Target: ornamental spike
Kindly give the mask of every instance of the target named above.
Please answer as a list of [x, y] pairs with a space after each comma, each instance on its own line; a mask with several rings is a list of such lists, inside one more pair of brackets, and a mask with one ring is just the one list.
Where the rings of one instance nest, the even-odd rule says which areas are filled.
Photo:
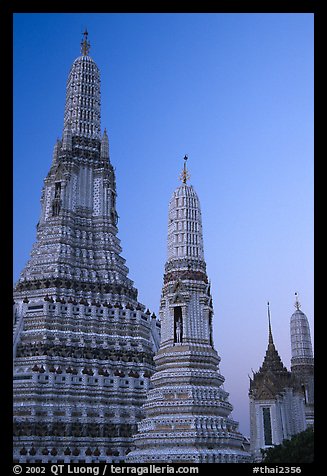
[[82, 43], [81, 41], [81, 54], [84, 56], [88, 56], [90, 49], [90, 43], [88, 40], [88, 32], [86, 28], [83, 34], [84, 36]]
[[186, 167], [186, 161], [188, 160], [188, 156], [186, 154], [183, 159], [184, 161], [183, 171], [182, 172], [180, 176], [180, 180], [185, 184], [188, 182], [186, 181], [190, 179], [190, 175]]

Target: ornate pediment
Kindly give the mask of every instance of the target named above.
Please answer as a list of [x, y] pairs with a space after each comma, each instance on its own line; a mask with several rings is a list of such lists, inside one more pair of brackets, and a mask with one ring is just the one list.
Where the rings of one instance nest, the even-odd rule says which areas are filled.
[[179, 280], [174, 284], [172, 286], [172, 291], [173, 293], [177, 293], [177, 292], [182, 290], [183, 286], [180, 280]]
[[63, 180], [68, 171], [66, 167], [61, 163], [56, 167], [55, 174], [55, 180], [58, 181]]
[[180, 303], [184, 301], [182, 296], [180, 295], [182, 294], [176, 293], [173, 298], [172, 301], [172, 303]]
[[261, 400], [273, 399], [277, 397], [278, 391], [273, 383], [274, 382], [268, 381], [269, 382], [264, 381], [257, 390], [256, 393], [256, 399]]
[[289, 372], [285, 373], [284, 372], [278, 373], [274, 373], [274, 372], [269, 370], [265, 372], [259, 372], [255, 374], [253, 380], [251, 378], [250, 385], [250, 394], [254, 396], [257, 399], [265, 399], [274, 398], [282, 392], [286, 389], [284, 388], [293, 387], [292, 377]]
[[171, 295], [170, 299], [170, 303], [172, 304], [177, 303], [185, 303], [188, 299], [188, 293], [185, 287], [181, 280], [177, 280], [174, 284], [171, 285], [169, 294]]

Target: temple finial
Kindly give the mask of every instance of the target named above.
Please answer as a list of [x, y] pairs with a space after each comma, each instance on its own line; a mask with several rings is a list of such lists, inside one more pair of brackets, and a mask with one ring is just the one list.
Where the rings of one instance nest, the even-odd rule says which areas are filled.
[[180, 180], [185, 184], [188, 182], [186, 181], [190, 179], [190, 175], [188, 171], [187, 172], [186, 163], [187, 159], [188, 161], [188, 157], [186, 154], [183, 159], [184, 159], [184, 165], [183, 170], [180, 176]]
[[270, 308], [269, 300], [267, 303], [268, 313], [268, 317], [269, 333], [269, 344], [273, 344], [273, 340], [271, 326]]
[[81, 43], [81, 54], [84, 56], [88, 56], [90, 48], [90, 44], [88, 40], [88, 32], [86, 28], [83, 35], [84, 35], [83, 41]]
[[294, 305], [297, 310], [300, 310], [301, 306], [301, 305], [298, 298], [298, 294], [299, 293], [295, 292], [295, 303]]

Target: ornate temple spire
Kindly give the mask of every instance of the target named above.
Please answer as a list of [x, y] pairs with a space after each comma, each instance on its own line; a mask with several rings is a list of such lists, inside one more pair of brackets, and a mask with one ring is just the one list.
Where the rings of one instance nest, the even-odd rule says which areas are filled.
[[100, 72], [94, 60], [89, 56], [90, 44], [88, 41], [88, 33], [86, 29], [84, 33], [84, 38], [81, 44], [81, 55], [73, 63], [68, 77], [66, 89], [66, 100], [64, 118], [64, 131], [70, 123], [72, 135], [92, 139], [96, 139], [100, 140], [100, 135], [101, 131], [100, 126]]
[[[46, 276], [51, 280], [53, 276], [89, 282], [101, 281], [106, 283], [116, 281], [130, 289], [133, 296], [137, 296], [137, 290], [133, 288], [133, 283], [128, 277], [128, 269], [124, 264], [125, 260], [120, 255], [121, 249], [117, 234], [116, 188], [115, 173], [109, 161], [109, 143], [106, 130], [101, 139], [100, 118], [100, 71], [92, 58], [86, 55], [89, 47], [87, 30], [85, 31], [82, 51], [83, 55], [75, 58], [69, 71], [66, 88], [66, 98], [62, 142], [58, 141], [54, 147], [52, 164], [44, 183], [41, 200], [42, 206], [38, 230], [37, 242], [31, 254], [31, 258], [21, 274], [20, 283], [26, 279], [32, 281], [37, 277]], [[97, 239], [95, 231], [81, 230], [80, 225], [75, 232], [71, 231], [77, 226], [74, 220], [75, 215], [91, 220], [94, 216], [98, 220], [104, 219], [110, 230], [105, 230], [111, 237], [105, 246], [102, 242], [99, 252], [102, 256], [101, 260], [94, 260], [94, 243]], [[52, 219], [57, 218], [65, 220], [65, 227], [58, 227], [54, 233], [52, 227]], [[94, 165], [103, 161], [107, 162], [102, 170]], [[72, 232], [67, 245], [66, 228]], [[66, 254], [71, 254], [69, 259], [64, 258]], [[71, 218], [73, 223], [68, 223]]]
[[62, 144], [58, 137], [57, 139], [53, 149], [52, 164], [52, 166], [57, 164], [58, 162], [59, 152], [61, 148]]
[[149, 393], [145, 409], [146, 416], [139, 425], [139, 432], [135, 437], [135, 450], [128, 454], [127, 463], [191, 463], [246, 462], [249, 455], [244, 449], [244, 440], [238, 429], [238, 424], [231, 416], [232, 406], [228, 400], [228, 394], [222, 387], [224, 379], [219, 370], [220, 357], [214, 347], [213, 330], [213, 306], [203, 249], [202, 223], [199, 199], [193, 187], [186, 183], [189, 177], [186, 167], [187, 156], [184, 156], [184, 168], [181, 176], [182, 184], [174, 191], [169, 204], [168, 223], [168, 251], [159, 310], [161, 321], [161, 340], [159, 350], [155, 357], [156, 371], [152, 378], [153, 387]]
[[[184, 167], [180, 178], [182, 183], [173, 193], [169, 205], [168, 245], [167, 264], [171, 261], [182, 260], [184, 267], [190, 266], [200, 262], [205, 267], [204, 259], [201, 210], [199, 199], [193, 187], [186, 183], [190, 176], [186, 167], [187, 155], [184, 155]], [[181, 265], [178, 264], [179, 270]]]
[[298, 298], [298, 294], [296, 291], [295, 296], [295, 310], [291, 317], [290, 322], [291, 346], [292, 355], [291, 362], [291, 369], [301, 368], [306, 365], [313, 366], [313, 354], [309, 323], [307, 317], [301, 309], [301, 305]]
[[[155, 370], [153, 356], [159, 346], [160, 324], [137, 298], [138, 292], [130, 278], [118, 236], [116, 201], [116, 182], [114, 168], [109, 160], [109, 143], [106, 130], [101, 135], [100, 122], [100, 71], [89, 54], [88, 34], [85, 30], [80, 56], [74, 60], [68, 75], [62, 144], [58, 139], [54, 148], [50, 170], [44, 180], [41, 198], [41, 212], [31, 256], [15, 285], [13, 317], [14, 329], [13, 353], [14, 357], [14, 445], [14, 460], [21, 462], [33, 462], [76, 461], [78, 454], [85, 461], [123, 462], [132, 445], [132, 437], [143, 414], [140, 407], [145, 401], [150, 377]], [[127, 361], [137, 347], [137, 356], [130, 366]], [[52, 345], [57, 338], [61, 341], [60, 349]], [[42, 407], [42, 424], [37, 414]], [[116, 365], [118, 361], [126, 360], [126, 365]], [[26, 409], [23, 418], [21, 408], [23, 404]], [[76, 389], [77, 384], [83, 387], [82, 392]], [[52, 384], [60, 379], [60, 387]], [[96, 340], [96, 349], [90, 343]], [[90, 329], [90, 317], [94, 323]], [[124, 376], [124, 388], [120, 385]], [[115, 349], [108, 350], [113, 343]], [[28, 369], [27, 380], [24, 369]]]
[[268, 345], [263, 363], [261, 369], [260, 367], [260, 372], [272, 371], [275, 372], [288, 372], [282, 361], [280, 357], [273, 341], [273, 338], [271, 324], [270, 305], [267, 301], [268, 313]]
[[71, 151], [72, 149], [72, 135], [71, 122], [68, 122], [65, 127], [63, 132], [62, 147], [63, 150]]
[[101, 141], [100, 154], [102, 159], [109, 159], [109, 141], [106, 129], [104, 129], [104, 132]]
[[301, 309], [301, 305], [298, 298], [298, 293], [295, 291], [295, 310], [291, 316], [290, 321], [291, 355], [291, 372], [298, 377], [301, 383], [301, 387], [305, 398], [305, 417], [308, 425], [314, 425], [314, 357], [311, 339], [310, 328], [308, 319], [306, 315]]

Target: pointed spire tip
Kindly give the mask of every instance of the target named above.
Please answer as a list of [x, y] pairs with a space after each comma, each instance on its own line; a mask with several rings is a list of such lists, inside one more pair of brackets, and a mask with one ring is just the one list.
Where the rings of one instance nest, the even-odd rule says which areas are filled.
[[301, 306], [301, 302], [300, 304], [298, 297], [298, 293], [296, 291], [295, 294], [295, 303], [294, 305], [297, 310], [300, 310]]
[[269, 335], [269, 344], [273, 344], [273, 339], [271, 325], [270, 307], [269, 301], [267, 302], [268, 314], [268, 319]]
[[90, 48], [90, 43], [88, 40], [88, 32], [86, 28], [83, 34], [84, 37], [81, 43], [81, 54], [84, 56], [88, 56]]
[[180, 176], [180, 180], [181, 180], [183, 184], [186, 184], [188, 179], [190, 179], [190, 175], [186, 167], [186, 162], [188, 159], [188, 157], [185, 153], [183, 160], [184, 160], [184, 164], [182, 172]]

